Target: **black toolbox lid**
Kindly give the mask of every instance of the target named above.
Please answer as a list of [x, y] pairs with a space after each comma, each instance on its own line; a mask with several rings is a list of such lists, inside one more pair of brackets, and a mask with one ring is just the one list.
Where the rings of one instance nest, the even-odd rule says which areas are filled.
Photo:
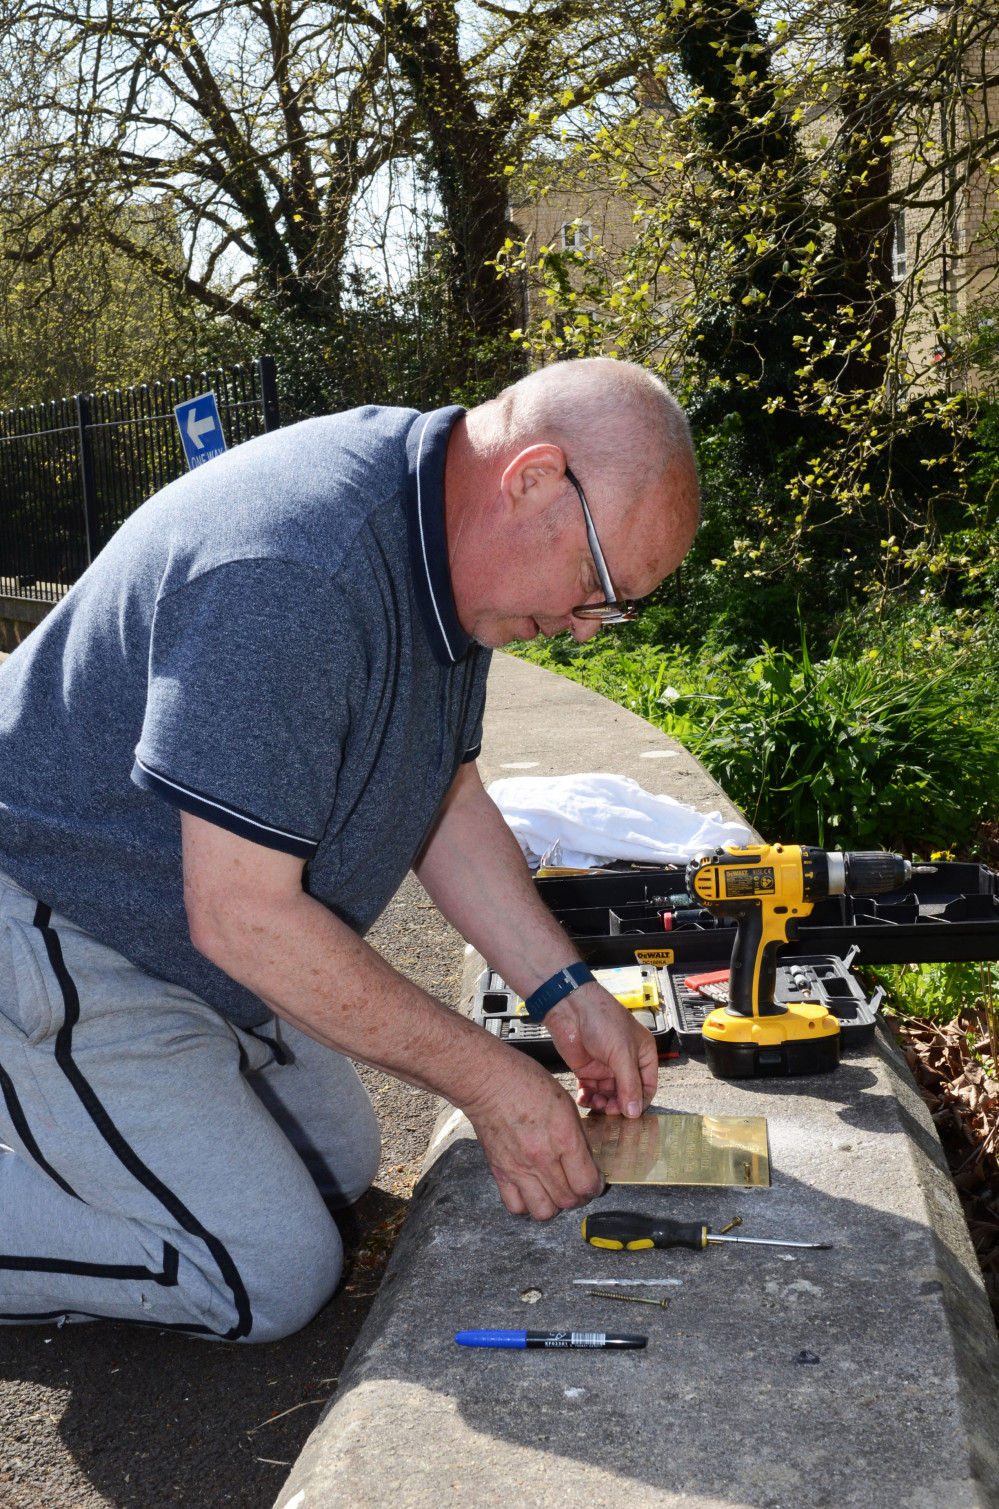
[[[935, 873], [915, 876], [903, 889], [874, 898], [837, 896], [816, 903], [810, 916], [797, 923], [798, 937], [781, 950], [781, 958], [820, 953], [844, 956], [856, 946], [858, 963], [908, 963], [999, 960], [999, 876], [978, 863], [938, 862]], [[725, 961], [730, 957], [735, 923], [694, 908], [672, 912], [669, 898], [685, 890], [684, 867], [665, 867], [654, 870], [628, 869], [609, 874], [541, 878], [536, 881], [538, 893], [573, 938], [586, 961], [605, 965], [633, 963], [636, 949], [671, 950], [677, 962], [696, 959]], [[676, 924], [666, 929], [663, 916]]]

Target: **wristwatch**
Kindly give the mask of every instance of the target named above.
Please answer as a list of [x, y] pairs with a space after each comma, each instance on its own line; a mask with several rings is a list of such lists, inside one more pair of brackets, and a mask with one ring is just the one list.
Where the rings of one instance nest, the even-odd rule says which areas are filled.
[[594, 975], [587, 965], [581, 962], [576, 962], [559, 970], [532, 993], [525, 1001], [526, 1010], [534, 1021], [541, 1022], [552, 1007], [580, 986], [594, 979]]

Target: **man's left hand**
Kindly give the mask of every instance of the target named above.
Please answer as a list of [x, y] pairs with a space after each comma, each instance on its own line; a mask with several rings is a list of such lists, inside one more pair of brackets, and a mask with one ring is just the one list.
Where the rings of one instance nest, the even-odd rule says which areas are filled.
[[611, 995], [595, 982], [588, 982], [552, 1007], [544, 1021], [562, 1058], [578, 1078], [577, 1104], [607, 1113], [638, 1117], [651, 1102], [656, 1092], [658, 1077], [658, 1050], [653, 1036]]

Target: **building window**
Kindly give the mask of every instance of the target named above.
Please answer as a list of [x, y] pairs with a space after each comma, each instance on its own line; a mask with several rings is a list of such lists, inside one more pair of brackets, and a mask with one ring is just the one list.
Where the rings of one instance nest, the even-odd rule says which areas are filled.
[[895, 219], [893, 231], [892, 258], [893, 276], [896, 282], [902, 281], [907, 274], [905, 210], [900, 210]]
[[589, 222], [577, 221], [563, 223], [561, 227], [561, 240], [563, 249], [586, 253], [592, 240], [592, 224]]

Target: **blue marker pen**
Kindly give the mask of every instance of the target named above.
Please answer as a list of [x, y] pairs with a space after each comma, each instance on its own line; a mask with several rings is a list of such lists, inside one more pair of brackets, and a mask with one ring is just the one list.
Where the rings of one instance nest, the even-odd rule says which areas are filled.
[[647, 1346], [647, 1337], [638, 1335], [614, 1335], [596, 1332], [554, 1331], [549, 1332], [518, 1330], [469, 1330], [458, 1332], [455, 1337], [456, 1344], [470, 1347], [508, 1349], [585, 1349], [590, 1348], [639, 1349]]

